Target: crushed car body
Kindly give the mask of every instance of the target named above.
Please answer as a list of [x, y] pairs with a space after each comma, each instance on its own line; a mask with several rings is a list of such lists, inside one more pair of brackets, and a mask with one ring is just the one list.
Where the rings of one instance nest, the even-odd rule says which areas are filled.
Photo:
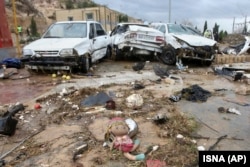
[[243, 37], [245, 38], [245, 41], [236, 45], [231, 45], [227, 47], [222, 50], [222, 53], [227, 54], [241, 55], [245, 53], [250, 51], [250, 37], [248, 36]]
[[128, 57], [135, 56], [141, 58], [145, 56], [149, 56], [153, 57], [157, 55], [161, 54], [162, 50], [161, 47], [163, 44], [165, 40], [164, 39], [164, 34], [161, 32], [155, 29], [149, 27], [148, 25], [132, 23], [119, 23], [112, 31], [110, 34], [111, 41], [112, 55], [113, 59], [118, 60], [124, 57]]
[[107, 51], [107, 48], [110, 42], [108, 35], [105, 31], [100, 23], [93, 21], [65, 21], [63, 22], [57, 22], [51, 25], [44, 34], [43, 34], [41, 38], [24, 46], [23, 51], [23, 56], [21, 59], [24, 63], [27, 68], [33, 70], [37, 70], [41, 69], [44, 70], [71, 70], [77, 69], [83, 72], [87, 72], [91, 65], [91, 63], [95, 62], [105, 56]]
[[180, 24], [166, 23], [152, 23], [151, 26], [164, 33], [167, 45], [163, 48], [162, 54], [159, 58], [164, 64], [173, 65], [177, 62], [178, 58], [198, 59], [206, 61], [209, 65], [214, 59], [217, 48], [217, 42], [214, 40], [204, 37], [193, 29], [189, 27]]

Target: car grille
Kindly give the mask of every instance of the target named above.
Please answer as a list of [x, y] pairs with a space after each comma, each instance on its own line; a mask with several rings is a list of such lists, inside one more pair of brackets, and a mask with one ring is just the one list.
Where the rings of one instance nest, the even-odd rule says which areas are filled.
[[59, 51], [58, 50], [44, 51], [40, 50], [36, 50], [35, 53], [42, 56], [54, 56], [58, 55]]

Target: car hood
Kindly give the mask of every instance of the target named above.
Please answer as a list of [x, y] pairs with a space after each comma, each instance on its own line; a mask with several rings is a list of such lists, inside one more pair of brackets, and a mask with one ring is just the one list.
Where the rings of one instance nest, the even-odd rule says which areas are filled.
[[180, 34], [181, 35], [171, 34], [175, 37], [181, 40], [186, 42], [187, 43], [192, 46], [212, 46], [216, 44], [216, 41], [215, 41], [211, 39], [206, 38], [201, 36], [192, 35]]
[[84, 41], [84, 38], [42, 38], [37, 40], [33, 42], [32, 42], [24, 47], [24, 49], [41, 50], [60, 50], [66, 48], [73, 48], [80, 44], [80, 43]]

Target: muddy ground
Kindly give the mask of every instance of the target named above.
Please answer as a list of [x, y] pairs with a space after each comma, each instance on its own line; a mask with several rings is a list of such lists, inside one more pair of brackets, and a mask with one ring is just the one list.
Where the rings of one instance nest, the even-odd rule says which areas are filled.
[[[51, 73], [41, 74], [32, 74], [22, 79], [12, 79], [0, 81], [1, 100], [0, 102], [2, 113], [7, 110], [8, 106], [17, 102], [23, 103], [26, 108], [15, 115], [18, 122], [15, 134], [11, 136], [0, 135], [0, 155], [7, 166], [64, 167], [72, 166], [97, 167], [125, 167], [132, 166], [137, 167], [148, 166], [149, 160], [154, 160], [155, 164], [160, 161], [163, 166], [197, 166], [198, 146], [202, 146], [205, 150], [249, 150], [249, 131], [250, 107], [241, 104], [249, 104], [250, 100], [249, 94], [249, 85], [242, 81], [233, 82], [231, 78], [215, 75], [210, 67], [189, 65], [188, 70], [180, 71], [173, 67], [169, 72], [176, 78], [171, 80], [161, 78], [154, 73], [153, 64], [163, 65], [157, 62], [149, 62], [142, 71], [136, 72], [132, 70], [133, 62], [127, 61], [116, 62], [104, 61], [95, 65], [92, 71], [87, 75], [71, 75], [71, 80], [62, 79], [62, 73], [52, 79]], [[143, 161], [129, 161], [118, 151], [103, 146], [105, 133], [110, 119], [117, 116], [125, 118], [132, 118], [138, 123], [139, 131], [136, 136], [141, 142], [139, 149], [134, 154], [145, 152], [149, 146], [158, 145], [159, 149], [154, 152]], [[212, 94], [206, 101], [190, 102], [183, 97], [180, 101], [174, 102], [169, 99], [170, 95], [178, 93], [183, 89], [197, 84]], [[83, 106], [82, 103], [86, 98], [104, 91], [110, 95], [116, 104], [116, 108], [112, 110], [107, 110], [104, 105]], [[140, 94], [143, 99], [143, 105], [136, 107], [127, 107], [126, 98], [133, 94]], [[219, 107], [234, 108], [240, 111], [241, 115], [217, 112]], [[166, 122], [158, 125], [152, 118], [159, 114], [163, 114], [167, 116]], [[76, 148], [85, 144], [88, 146], [73, 160]], [[135, 83], [142, 84], [145, 88], [137, 90], [133, 89]], [[35, 104], [41, 104], [41, 109], [35, 109]], [[218, 138], [227, 135], [217, 145]]]

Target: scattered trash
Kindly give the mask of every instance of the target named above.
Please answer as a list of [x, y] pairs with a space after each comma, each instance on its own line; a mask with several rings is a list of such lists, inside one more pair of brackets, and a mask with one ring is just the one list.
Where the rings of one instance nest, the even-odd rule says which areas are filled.
[[130, 95], [130, 96], [126, 98], [126, 103], [127, 107], [131, 108], [136, 109], [140, 108], [143, 104], [143, 99], [141, 95], [139, 94], [134, 94]]
[[211, 93], [209, 91], [205, 90], [198, 85], [193, 85], [188, 88], [183, 88], [181, 92], [183, 96], [182, 97], [186, 98], [186, 100], [194, 102], [198, 102], [198, 101], [202, 102], [206, 102], [209, 97], [211, 97]]
[[183, 135], [179, 134], [175, 137], [178, 139], [183, 139], [185, 137]]
[[182, 94], [177, 94], [179, 95], [172, 95], [168, 98], [173, 102], [177, 102], [181, 100]]
[[116, 105], [114, 101], [112, 100], [108, 100], [107, 102], [106, 100], [105, 108], [109, 110], [114, 110], [116, 107]]
[[162, 124], [166, 123], [166, 122], [168, 119], [166, 114], [164, 113], [165, 114], [161, 113], [159, 113], [153, 117], [153, 121], [157, 124]]
[[188, 66], [184, 66], [181, 59], [180, 58], [178, 62], [176, 62], [176, 65], [177, 69], [182, 71], [188, 69]]
[[132, 67], [133, 70], [135, 71], [139, 71], [143, 69], [146, 63], [147, 62], [138, 62], [134, 63], [134, 65]]
[[138, 83], [134, 83], [133, 86], [134, 91], [135, 90], [144, 89], [146, 87], [143, 85]]
[[85, 106], [89, 107], [90, 106], [101, 105], [105, 105], [107, 101], [112, 100], [112, 99], [108, 94], [104, 92], [100, 92], [100, 93], [95, 94], [97, 95], [92, 95], [81, 101], [81, 106]]
[[236, 110], [238, 109], [232, 108], [228, 108], [227, 111], [229, 113], [238, 114], [236, 115], [241, 115], [240, 111]]
[[236, 110], [238, 109], [233, 108], [229, 108], [225, 109], [224, 107], [219, 107], [218, 110], [218, 112], [223, 113], [231, 113], [239, 115], [241, 115], [240, 111]]
[[24, 105], [20, 103], [10, 107], [7, 112], [4, 113], [3, 117], [0, 118], [0, 134], [11, 136], [15, 133], [17, 122], [18, 124], [18, 120], [14, 119], [13, 118], [14, 115], [18, 112], [22, 110], [24, 110]]
[[42, 108], [43, 107], [39, 104], [41, 103], [36, 103], [34, 106], [35, 109], [37, 110]]
[[167, 68], [164, 68], [158, 65], [154, 65], [153, 67], [154, 73], [158, 76], [162, 78], [165, 78], [170, 76], [169, 71]]
[[0, 68], [0, 78], [4, 79], [8, 79], [9, 78], [13, 75], [17, 74], [18, 72], [16, 68], [6, 68], [5, 64], [4, 66], [3, 64], [3, 68]]
[[205, 151], [206, 150], [204, 146], [199, 146], [197, 147], [198, 151]]
[[81, 145], [74, 150], [73, 159], [74, 163], [80, 156], [81, 158], [81, 156], [84, 152], [88, 150], [88, 145], [87, 144], [83, 144]]
[[22, 63], [21, 63], [20, 59], [14, 58], [5, 58], [5, 60], [4, 58], [0, 64], [3, 65], [5, 65], [7, 69], [8, 68], [15, 68], [20, 69], [22, 67]]

